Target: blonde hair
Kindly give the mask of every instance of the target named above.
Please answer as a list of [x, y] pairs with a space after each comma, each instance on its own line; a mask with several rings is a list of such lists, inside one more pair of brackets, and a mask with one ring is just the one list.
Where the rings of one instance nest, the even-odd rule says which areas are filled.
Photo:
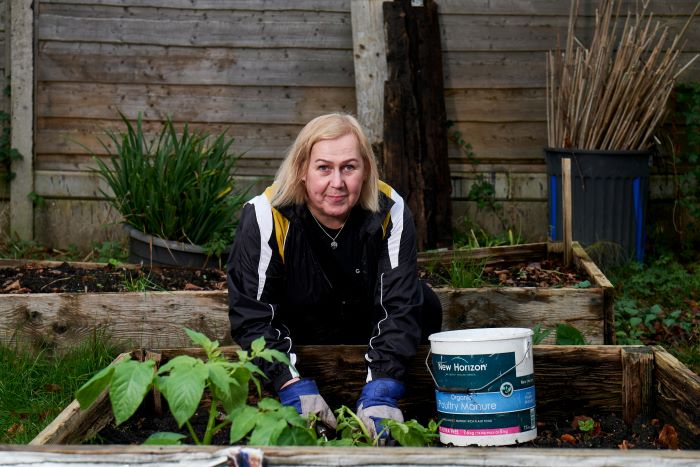
[[377, 164], [370, 144], [357, 120], [349, 114], [332, 113], [317, 117], [307, 123], [298, 135], [279, 168], [275, 178], [271, 203], [275, 208], [291, 204], [304, 204], [307, 200], [306, 188], [302, 180], [308, 168], [312, 148], [317, 141], [335, 139], [352, 133], [357, 140], [365, 171], [363, 183], [358, 202], [363, 208], [376, 213], [379, 209], [378, 195], [379, 191], [379, 180]]

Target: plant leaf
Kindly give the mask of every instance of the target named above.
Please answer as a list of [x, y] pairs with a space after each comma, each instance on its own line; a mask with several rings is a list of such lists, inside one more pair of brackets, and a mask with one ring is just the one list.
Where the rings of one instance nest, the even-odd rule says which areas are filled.
[[168, 376], [162, 377], [157, 380], [157, 384], [159, 388], [168, 402], [169, 407], [180, 428], [194, 414], [200, 403], [209, 373], [207, 366], [200, 360], [189, 357], [189, 359], [181, 359], [176, 366], [172, 367]]
[[141, 362], [132, 360], [128, 360], [114, 366], [114, 371], [110, 385], [110, 398], [115, 419], [115, 424], [118, 425], [130, 418], [140, 405], [153, 382], [155, 361], [149, 360]]
[[559, 323], [556, 328], [556, 344], [561, 345], [586, 345], [585, 339], [583, 335], [579, 330], [572, 326], [564, 323]]
[[114, 366], [110, 365], [97, 372], [93, 377], [80, 387], [76, 393], [76, 399], [78, 400], [80, 407], [84, 410], [91, 406], [97, 398], [107, 387], [109, 385], [114, 373]]
[[252, 352], [257, 354], [259, 352], [263, 350], [265, 346], [265, 340], [263, 336], [260, 336], [251, 343], [251, 348]]
[[269, 411], [273, 411], [278, 410], [283, 407], [281, 403], [275, 399], [267, 397], [263, 399], [258, 402], [258, 407], [263, 410]]
[[186, 436], [180, 433], [168, 432], [158, 432], [152, 434], [144, 441], [143, 445], [179, 445], [184, 444], [180, 441], [186, 438]]
[[231, 411], [229, 417], [232, 423], [230, 430], [230, 435], [229, 440], [230, 444], [234, 444], [246, 436], [256, 425], [256, 419], [259, 413], [256, 408], [246, 405], [244, 405]]
[[275, 444], [281, 446], [311, 446], [317, 444], [317, 438], [312, 430], [308, 428], [295, 426], [288, 426], [278, 436]]
[[277, 417], [272, 413], [258, 413], [255, 427], [250, 437], [249, 444], [263, 446], [275, 445], [279, 436], [287, 426], [287, 423]]

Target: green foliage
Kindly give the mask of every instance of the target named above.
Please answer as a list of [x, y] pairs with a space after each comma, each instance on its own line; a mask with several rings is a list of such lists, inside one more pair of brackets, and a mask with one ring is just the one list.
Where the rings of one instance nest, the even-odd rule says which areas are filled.
[[444, 279], [451, 287], [458, 288], [475, 288], [484, 285], [483, 275], [485, 264], [485, 260], [477, 260], [465, 258], [453, 258], [448, 269], [449, 277]]
[[84, 342], [63, 354], [52, 354], [48, 351], [34, 352], [19, 345], [12, 346], [0, 345], [0, 444], [26, 444], [36, 436], [72, 400], [74, 392], [97, 370], [108, 364], [118, 353], [118, 349], [112, 345], [107, 337], [101, 334], [95, 334]]
[[[558, 323], [555, 328], [555, 345], [587, 345], [585, 338], [581, 332], [574, 326], [564, 323]], [[554, 330], [543, 328], [539, 323], [532, 328], [533, 332], [533, 345], [541, 344], [551, 333]]]
[[120, 114], [127, 131], [121, 133], [108, 132], [109, 139], [116, 149], [113, 153], [106, 142], [101, 143], [110, 155], [108, 164], [96, 157], [97, 173], [109, 186], [114, 194], [110, 201], [127, 223], [139, 230], [165, 239], [202, 245], [208, 253], [218, 255], [232, 242], [237, 222], [237, 214], [244, 203], [248, 190], [236, 190], [234, 169], [239, 157], [231, 152], [233, 141], [223, 133], [212, 140], [208, 133], [190, 130], [186, 123], [179, 136], [170, 117], [165, 121], [158, 137], [150, 142], [144, 132], [140, 113], [134, 125], [125, 116]]
[[697, 264], [683, 265], [668, 256], [662, 256], [645, 264], [631, 263], [610, 272], [609, 277], [615, 285], [615, 300], [614, 304], [616, 337], [618, 344], [633, 344], [662, 345], [697, 372], [700, 372], [700, 309], [700, 269]]
[[523, 240], [520, 233], [514, 233], [513, 229], [508, 228], [505, 233], [497, 235], [493, 235], [480, 228], [468, 228], [465, 230], [457, 230], [454, 234], [454, 243], [456, 249], [469, 249], [502, 246], [512, 246], [522, 244]]
[[162, 289], [152, 280], [151, 281], [150, 273], [144, 274], [139, 272], [133, 273], [127, 270], [124, 274], [124, 279], [123, 283], [125, 291], [132, 292], [144, 292]]
[[578, 421], [578, 429], [583, 432], [586, 433], [591, 432], [595, 427], [595, 422], [592, 418], [588, 418], [586, 419], [582, 419]]
[[[6, 182], [10, 182], [15, 178], [16, 174], [10, 169], [13, 161], [21, 160], [23, 157], [16, 148], [12, 148], [11, 143], [11, 114], [0, 110], [0, 167], [4, 168], [5, 170], [2, 176]], [[5, 96], [10, 96], [10, 88], [8, 84], [4, 91]]]
[[[202, 334], [185, 329], [191, 340], [202, 347], [206, 353], [206, 361], [185, 355], [177, 356], [154, 372], [154, 361], [137, 362], [127, 358], [101, 370], [76, 392], [76, 398], [83, 408], [89, 407], [103, 390], [109, 387], [109, 395], [116, 424], [120, 424], [130, 418], [141, 404], [145, 396], [152, 387], [157, 388], [168, 402], [168, 406], [179, 427], [186, 426], [195, 444], [210, 444], [213, 436], [230, 424], [232, 419], [216, 424], [216, 415], [220, 404], [229, 415], [247, 404], [249, 382], [254, 383], [260, 392], [260, 378], [263, 374], [251, 361], [257, 357], [269, 361], [275, 360], [289, 364], [287, 357], [278, 351], [264, 348], [264, 339], [260, 338], [254, 342], [250, 353], [242, 350], [238, 351], [238, 361], [231, 361], [223, 356], [217, 341], [211, 341]], [[205, 433], [197, 434], [189, 421], [199, 406], [206, 388], [211, 393], [212, 401], [209, 411], [209, 421]], [[263, 399], [258, 406], [263, 414], [280, 412]], [[176, 441], [172, 435], [161, 438], [151, 438], [148, 443], [153, 443], [160, 439], [170, 442]], [[253, 434], [259, 442], [263, 435], [255, 432], [261, 428], [256, 425]], [[240, 426], [236, 425], [235, 429], [240, 430]], [[267, 415], [262, 419], [270, 419]]]
[[[278, 351], [266, 348], [262, 337], [252, 343], [250, 352], [238, 350], [236, 362], [223, 357], [217, 341], [212, 341], [202, 334], [186, 329], [191, 340], [206, 352], [206, 361], [186, 355], [177, 356], [156, 370], [154, 361], [139, 362], [126, 358], [100, 370], [76, 392], [76, 398], [83, 410], [93, 404], [104, 390], [108, 390], [116, 425], [121, 424], [134, 414], [152, 388], [158, 389], [168, 403], [168, 407], [180, 428], [185, 426], [195, 444], [211, 444], [214, 435], [228, 427], [230, 444], [244, 440], [250, 445], [307, 445], [368, 446], [376, 444], [356, 414], [343, 405], [337, 412], [339, 438], [330, 440], [318, 436], [313, 427], [317, 420], [312, 416], [310, 420], [300, 416], [293, 407], [284, 406], [274, 398], [261, 398], [260, 378], [265, 376], [252, 360], [261, 359], [291, 364], [286, 356]], [[432, 420], [426, 429], [415, 420], [404, 422], [387, 421], [386, 426], [398, 442], [406, 446], [430, 445], [437, 438], [437, 424]], [[196, 433], [190, 421], [200, 405], [206, 390], [211, 394], [208, 423], [204, 433]], [[180, 444], [185, 438], [182, 434], [165, 432], [151, 435], [145, 444]], [[256, 386], [259, 401], [255, 407], [248, 404], [250, 382]], [[220, 408], [226, 413], [224, 421], [216, 421]]]

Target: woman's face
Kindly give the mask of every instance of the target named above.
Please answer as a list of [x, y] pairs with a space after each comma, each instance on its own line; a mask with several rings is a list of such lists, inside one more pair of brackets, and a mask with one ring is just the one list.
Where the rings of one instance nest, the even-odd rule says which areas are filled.
[[307, 171], [303, 178], [306, 188], [308, 207], [317, 220], [329, 228], [339, 228], [345, 221], [350, 211], [359, 199], [365, 175], [365, 169], [356, 138], [352, 133], [334, 139], [317, 141], [313, 146], [310, 155]]

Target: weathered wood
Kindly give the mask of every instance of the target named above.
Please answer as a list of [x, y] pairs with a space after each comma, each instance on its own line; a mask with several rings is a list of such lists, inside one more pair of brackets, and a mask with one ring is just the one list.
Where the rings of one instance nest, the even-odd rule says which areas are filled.
[[[277, 467], [294, 467], [303, 466], [336, 467], [340, 465], [347, 467], [386, 466], [431, 466], [438, 465], [466, 467], [498, 466], [505, 467], [554, 467], [578, 465], [589, 467], [696, 467], [700, 461], [700, 451], [687, 451], [584, 449], [515, 449], [503, 447], [499, 448], [407, 448], [395, 449], [373, 448], [305, 447], [261, 447], [265, 465]], [[0, 462], [6, 466], [61, 465], [79, 466], [98, 464], [105, 467], [119, 467], [130, 465], [142, 467], [180, 465], [195, 467], [232, 465], [228, 460], [231, 451], [239, 447], [223, 448], [219, 446], [36, 446], [7, 445], [0, 452]]]
[[653, 401], [653, 386], [654, 354], [651, 348], [647, 347], [639, 348], [623, 348], [621, 352], [622, 364], [622, 378], [623, 420], [630, 426], [639, 415], [644, 416], [646, 420], [654, 412]]
[[[229, 10], [233, 9], [242, 10], [314, 10], [346, 12], [350, 9], [350, 0], [295, 0], [291, 2], [281, 2], [277, 0], [229, 0], [225, 2], [218, 0], [198, 0], [194, 3], [190, 0], [138, 0], [138, 6], [143, 8], [174, 9], [212, 10], [213, 15], [219, 10]], [[42, 0], [42, 4], [52, 4], [87, 5], [91, 6], [98, 5], [124, 7], [124, 0]]]
[[[427, 0], [419, 7], [415, 7], [407, 0], [397, 0], [384, 4], [387, 50], [388, 78], [385, 97], [384, 168], [387, 172], [394, 170], [392, 166], [397, 164], [411, 173], [419, 174], [412, 179], [386, 176], [389, 182], [401, 186], [400, 193], [410, 194], [408, 203], [412, 210], [417, 228], [417, 243], [419, 249], [450, 245], [452, 232], [450, 194], [450, 169], [447, 157], [446, 115], [444, 97], [443, 72], [437, 6], [433, 0]], [[393, 120], [403, 118], [403, 126]]]
[[193, 329], [226, 343], [231, 343], [227, 295], [226, 291], [174, 291], [170, 292], [81, 293], [13, 295], [0, 295], [0, 338], [5, 342], [14, 339], [26, 341], [36, 348], [46, 348], [63, 351], [86, 339], [97, 330], [103, 330], [117, 343], [127, 347], [157, 348], [186, 346], [190, 342], [182, 327]]
[[[576, 415], [592, 413], [600, 415], [622, 413], [624, 401], [623, 388], [625, 358], [621, 354], [626, 351], [635, 352], [640, 347], [616, 346], [557, 346], [537, 345], [533, 351], [538, 420], [560, 422]], [[322, 393], [331, 406], [339, 404], [352, 405], [358, 396], [365, 379], [365, 346], [301, 346], [297, 348], [301, 375], [313, 375]], [[400, 406], [408, 417], [434, 417], [434, 385], [425, 365], [429, 347], [421, 346], [412, 361], [407, 379], [407, 393]], [[674, 399], [671, 404], [680, 411], [698, 406], [698, 399], [694, 399], [699, 377], [677, 362], [662, 349], [654, 348], [653, 353], [664, 361], [662, 370], [656, 369], [654, 375], [672, 370], [667, 376], [675, 379], [677, 384], [686, 383], [673, 390], [691, 388], [691, 393], [683, 393], [687, 400]], [[36, 442], [78, 436], [75, 432], [65, 433], [69, 428], [65, 421], [71, 414], [68, 410], [56, 419], [64, 420], [47, 429]], [[202, 357], [202, 349], [163, 349], [159, 351], [164, 361], [183, 354]], [[691, 430], [678, 430], [685, 448], [696, 449], [700, 444], [700, 440]], [[672, 423], [678, 429], [691, 418], [699, 416], [697, 411], [681, 418], [677, 414], [663, 413], [665, 423]], [[668, 389], [666, 376], [651, 388], [657, 401], [665, 395], [659, 388]], [[224, 355], [233, 356], [237, 347], [223, 347]], [[75, 423], [75, 430], [85, 430], [87, 425]], [[135, 353], [134, 358], [144, 359], [143, 353]], [[82, 413], [80, 417], [85, 418], [93, 415]], [[666, 362], [671, 362], [673, 368], [667, 367]], [[683, 406], [690, 399], [691, 405]], [[545, 450], [552, 453], [560, 450]], [[601, 452], [595, 450], [585, 452]]]
[[[131, 346], [157, 348], [186, 346], [189, 341], [181, 328], [190, 327], [222, 342], [230, 342], [227, 291], [202, 291], [57, 294], [0, 295], [0, 339], [20, 338], [38, 347], [48, 346], [60, 351], [69, 348], [92, 334], [95, 329], [102, 329], [116, 341]], [[591, 344], [610, 343], [614, 323], [608, 324], [605, 320], [613, 319], [605, 306], [606, 292], [613, 287], [579, 247], [574, 252], [591, 276], [592, 288], [561, 288], [557, 289], [521, 288], [434, 289], [443, 307], [443, 330], [485, 327], [531, 327], [538, 323], [546, 327], [554, 327], [560, 323], [568, 323], [578, 328]], [[447, 262], [455, 258], [481, 260], [494, 264], [539, 260], [558, 248], [558, 244], [541, 243], [506, 247], [499, 247], [451, 252], [421, 253], [419, 263], [426, 265], [436, 261]], [[13, 267], [17, 262], [0, 262], [0, 266]], [[90, 267], [79, 263], [78, 267]]]
[[679, 434], [682, 448], [698, 449], [700, 442], [700, 377], [691, 371], [662, 347], [654, 347], [654, 379], [655, 405], [659, 417], [667, 422], [672, 424]]
[[[535, 14], [546, 16], [568, 16], [570, 8], [570, 3], [557, 0], [500, 0], [496, 2], [484, 1], [440, 0], [441, 9], [445, 14], [468, 15], [495, 14], [504, 16], [513, 15], [517, 16]], [[669, 15], [687, 15], [691, 13], [695, 4], [684, 0], [651, 0], [649, 10], [654, 12], [654, 16]], [[593, 1], [587, 1], [580, 4], [581, 15], [594, 15], [597, 2]], [[638, 3], [634, 0], [625, 0], [621, 2], [623, 12], [629, 9], [634, 11]]]
[[354, 79], [352, 56], [349, 50], [335, 49], [309, 49], [293, 48], [279, 49], [249, 48], [235, 49], [218, 47], [170, 47], [151, 45], [133, 45], [85, 43], [76, 48], [73, 43], [53, 42], [44, 42], [37, 57], [37, 77], [39, 81], [101, 82], [105, 83], [120, 82], [151, 84], [204, 85], [301, 86], [354, 87]]
[[[142, 44], [185, 47], [193, 46], [204, 47], [258, 48], [263, 40], [266, 48], [301, 47], [315, 49], [344, 49], [350, 45], [351, 29], [349, 12], [334, 12], [294, 10], [281, 11], [217, 10], [211, 19], [208, 15], [213, 12], [189, 9], [158, 9], [138, 8], [126, 10], [122, 8], [68, 5], [64, 7], [53, 6], [43, 7], [37, 33], [39, 41], [56, 41], [100, 43]], [[80, 28], [75, 27], [76, 22], [80, 22]]]
[[[251, 86], [247, 87], [215, 86], [146, 85], [142, 84], [41, 82], [38, 87], [37, 98], [37, 112], [44, 118], [96, 119], [118, 121], [118, 110], [131, 119], [135, 119], [141, 111], [143, 120], [161, 122], [169, 116], [176, 122], [202, 122], [225, 125], [250, 123], [265, 124], [302, 125], [322, 113], [332, 111], [352, 112], [355, 107], [355, 94], [351, 87], [289, 87]], [[41, 148], [45, 151], [52, 152], [47, 148]]]
[[357, 118], [365, 130], [367, 137], [371, 144], [375, 145], [383, 142], [383, 106], [376, 103], [384, 102], [384, 82], [387, 76], [386, 54], [382, 6], [383, 0], [358, 0], [351, 2], [351, 18], [352, 22], [355, 86], [357, 106]]
[[10, 44], [11, 51], [9, 68], [11, 75], [11, 116], [10, 125], [12, 129], [10, 143], [23, 157], [11, 162], [11, 170], [16, 174], [10, 187], [10, 231], [24, 240], [34, 240], [34, 205], [29, 196], [34, 190], [33, 166], [34, 156], [34, 84], [35, 80], [34, 49], [34, 13], [31, 0], [10, 0]]
[[562, 158], [562, 208], [564, 249], [563, 253], [564, 261], [564, 265], [568, 267], [572, 259], [572, 224], [573, 220], [572, 211], [571, 180], [571, 160], [568, 158]]

